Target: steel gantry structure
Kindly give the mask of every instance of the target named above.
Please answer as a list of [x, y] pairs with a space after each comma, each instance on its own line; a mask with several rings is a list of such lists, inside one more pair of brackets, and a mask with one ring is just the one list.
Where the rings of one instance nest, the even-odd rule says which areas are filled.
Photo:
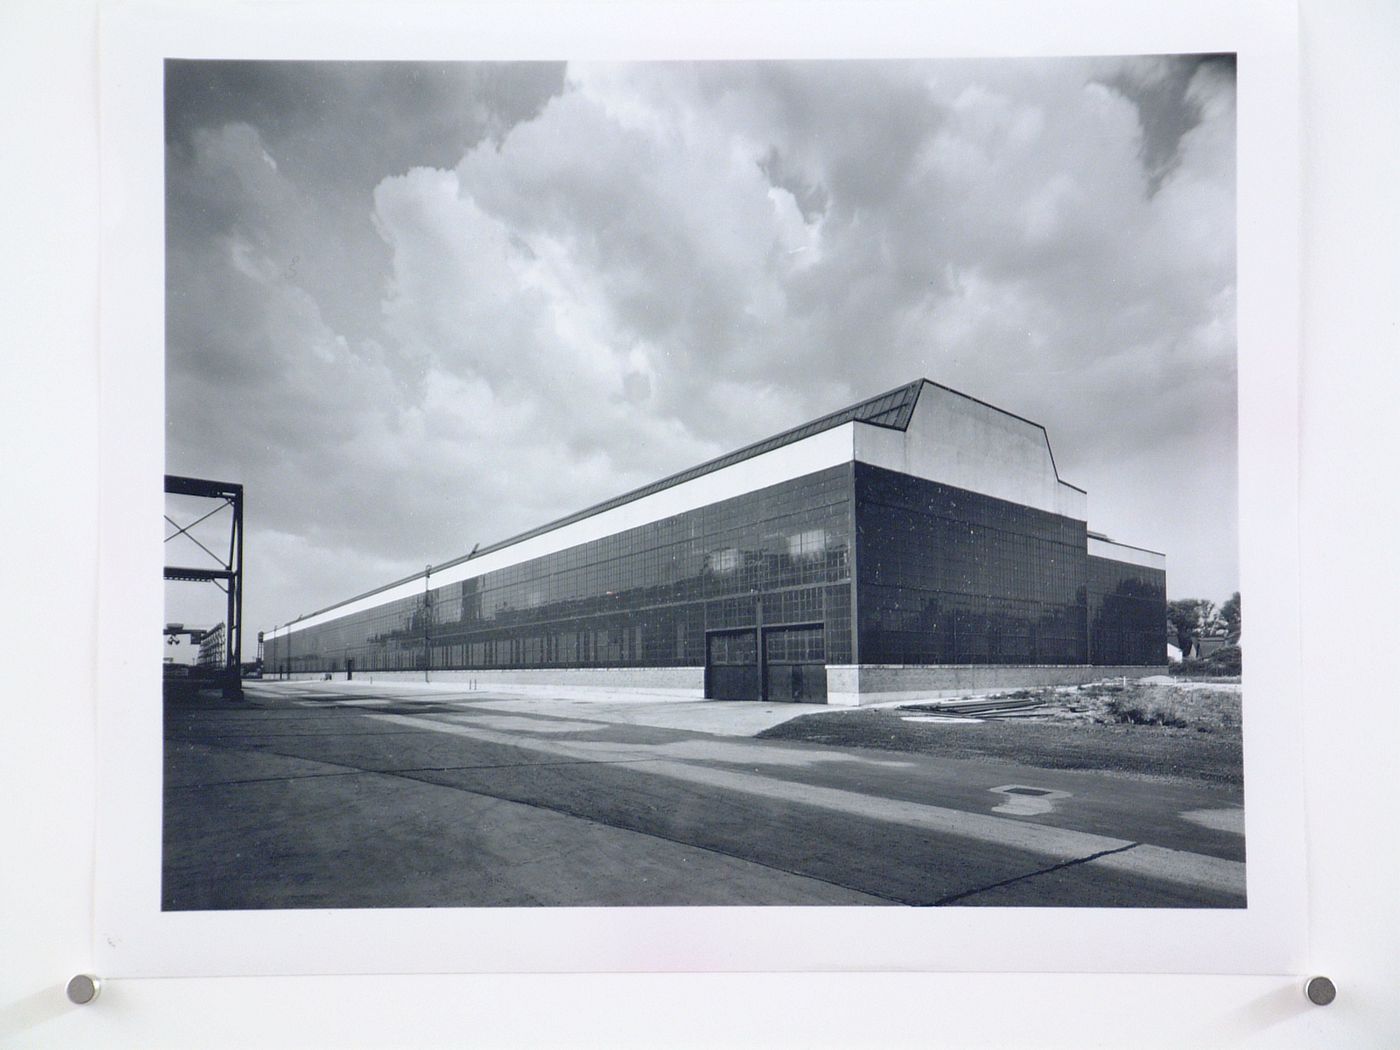
[[[164, 579], [168, 581], [212, 583], [225, 593], [227, 601], [225, 659], [222, 673], [224, 696], [241, 696], [241, 641], [243, 534], [243, 486], [239, 484], [172, 475], [165, 475], [165, 494], [197, 497], [220, 501], [217, 505], [192, 522], [182, 525], [166, 514], [165, 521], [176, 530], [165, 537], [165, 543], [183, 536], [207, 554], [219, 567], [164, 566]], [[227, 508], [231, 510], [231, 517], [227, 558], [216, 553], [194, 536], [190, 530]]]

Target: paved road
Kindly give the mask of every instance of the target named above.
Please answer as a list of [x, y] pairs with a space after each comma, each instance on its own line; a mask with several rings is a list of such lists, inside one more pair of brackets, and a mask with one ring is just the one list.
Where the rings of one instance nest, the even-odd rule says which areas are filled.
[[1237, 789], [1035, 769], [991, 760], [957, 760], [751, 739], [746, 735], [789, 714], [774, 704], [603, 703], [416, 687], [316, 682], [254, 684], [245, 703], [199, 702], [167, 706], [163, 899], [167, 910], [320, 907], [655, 905], [958, 905], [1238, 907], [1244, 904], [1242, 813]]

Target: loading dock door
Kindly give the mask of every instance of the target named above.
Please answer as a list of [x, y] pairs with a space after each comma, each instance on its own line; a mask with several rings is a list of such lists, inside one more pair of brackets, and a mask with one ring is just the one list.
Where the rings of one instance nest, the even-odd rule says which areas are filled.
[[740, 630], [709, 632], [706, 641], [705, 696], [712, 699], [731, 700], [761, 700], [761, 681], [758, 656], [757, 631], [754, 627]]
[[827, 685], [824, 646], [824, 630], [821, 624], [786, 627], [773, 627], [764, 629], [766, 698], [773, 701], [825, 703], [827, 694]]

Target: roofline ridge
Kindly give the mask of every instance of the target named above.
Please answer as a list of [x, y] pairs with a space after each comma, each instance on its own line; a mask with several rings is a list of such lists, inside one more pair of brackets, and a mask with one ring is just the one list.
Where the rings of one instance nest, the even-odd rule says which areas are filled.
[[[550, 531], [604, 510], [616, 507], [744, 460], [760, 446], [774, 443], [773, 448], [781, 447], [799, 438], [783, 439], [812, 427], [810, 436], [838, 426], [837, 418], [874, 402], [917, 386], [929, 381], [921, 378], [900, 385], [771, 435], [735, 448], [699, 463], [522, 532], [480, 547], [474, 554], [451, 559], [432, 568], [434, 572]], [[907, 422], [902, 428], [883, 423], [868, 424], [902, 430], [907, 429]], [[913, 395], [916, 403], [920, 390], [916, 390]], [[870, 422], [852, 418], [846, 421]]]
[[[1041, 432], [1058, 483], [1087, 495], [1085, 490], [1061, 478], [1046, 428], [1041, 424], [961, 391], [922, 376], [774, 434], [731, 450], [697, 464], [524, 531], [473, 549], [470, 553], [456, 557], [301, 616], [274, 628], [289, 627], [302, 621], [421, 579], [426, 581], [433, 574], [553, 531], [596, 514], [619, 507], [762, 454], [851, 422], [906, 432], [925, 384], [929, 385], [1034, 427]], [[902, 425], [858, 418], [861, 408], [901, 393], [912, 393], [907, 416]]]
[[1089, 538], [1098, 540], [1114, 546], [1123, 547], [1141, 552], [1156, 555], [1165, 558], [1166, 554], [1160, 551], [1114, 540], [1102, 534], [1092, 533]]
[[[773, 443], [770, 451], [850, 422], [861, 422], [890, 429], [906, 430], [924, 383], [932, 381], [920, 377], [756, 441], [743, 445], [705, 461], [530, 529], [473, 549], [471, 553], [456, 557], [301, 616], [273, 628], [289, 627], [302, 621], [415, 581], [482, 556], [539, 536], [599, 513], [615, 508], [743, 461], [761, 453], [759, 447]], [[911, 392], [913, 396], [908, 418], [903, 426], [858, 419], [853, 415], [865, 406], [902, 392]], [[794, 436], [810, 428], [810, 433]]]

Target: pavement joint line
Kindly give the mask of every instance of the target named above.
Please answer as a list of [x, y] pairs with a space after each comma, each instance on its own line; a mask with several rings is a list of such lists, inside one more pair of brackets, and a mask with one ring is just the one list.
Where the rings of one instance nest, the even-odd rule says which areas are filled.
[[[472, 724], [473, 720], [500, 716], [501, 712], [493, 711], [467, 712], [462, 711], [413, 713], [410, 717], [432, 720], [436, 718], [455, 721], [468, 720], [465, 724]], [[510, 717], [545, 723], [568, 721], [586, 722], [601, 727], [617, 724], [594, 718], [548, 715], [531, 712], [509, 712]], [[324, 725], [326, 720], [316, 716], [282, 716], [275, 720], [281, 723], [291, 723], [306, 722], [312, 725]], [[408, 714], [401, 711], [387, 711], [364, 707], [348, 709], [351, 714], [371, 715], [394, 714]], [[266, 719], [247, 719], [248, 724], [253, 727], [266, 723]], [[675, 728], [669, 731], [696, 733], [700, 731]], [[310, 735], [306, 734], [264, 734], [258, 735]], [[775, 741], [776, 743], [802, 743], [789, 741]], [[228, 725], [227, 720], [221, 719], [219, 724]], [[370, 734], [337, 734], [332, 735], [374, 735]], [[670, 727], [647, 727], [658, 729], [665, 729]]]
[[933, 902], [930, 906], [938, 907], [949, 905], [972, 896], [1062, 870], [1090, 863], [1105, 857], [1138, 848], [1142, 844], [1134, 842], [1115, 849], [1106, 850], [1083, 857], [1070, 860], [1041, 869], [943, 897]]
[[[1157, 846], [1139, 849], [1133, 863], [1123, 864], [1113, 856], [1141, 844], [1107, 836], [944, 807], [880, 797], [731, 770], [719, 770], [670, 758], [639, 765], [640, 770], [674, 779], [817, 807], [940, 833], [987, 842], [1068, 861], [1090, 853], [1103, 853], [1107, 866], [1157, 880], [1240, 895], [1245, 893], [1244, 863]], [[402, 715], [378, 714], [367, 717], [400, 725], [418, 725], [438, 731], [529, 750], [586, 759], [591, 757], [584, 744], [521, 738], [475, 726], [430, 721]], [[618, 745], [592, 745], [599, 748]]]
[[[428, 766], [385, 768], [369, 768], [350, 766], [335, 771], [317, 772], [281, 776], [167, 785], [170, 790], [194, 790], [254, 784], [284, 782], [331, 777], [340, 777], [364, 775], [402, 775], [414, 773], [433, 773], [503, 769], [527, 769], [577, 765], [634, 765], [660, 760], [644, 758], [606, 760], [582, 759], [547, 762], [526, 762], [447, 766]], [[237, 748], [224, 748], [247, 753], [315, 762], [328, 765], [342, 765], [323, 759], [310, 759], [305, 756], [260, 749], [250, 751]]]
[[321, 739], [355, 737], [379, 738], [377, 737], [420, 735], [429, 730], [415, 729], [381, 732], [345, 732], [323, 733], [310, 732], [298, 733], [259, 733], [254, 730], [243, 732], [213, 734], [185, 737], [170, 737], [171, 743], [206, 743], [212, 740], [254, 737], [258, 739], [299, 739], [312, 738]]
[[[281, 776], [185, 784], [167, 784], [165, 789], [182, 791], [212, 789], [216, 788], [328, 778], [357, 776], [371, 771], [355, 769], [346, 769], [334, 771], [318, 772]], [[297, 757], [278, 754], [277, 757]], [[269, 752], [259, 752], [263, 754], [272, 754]]]

